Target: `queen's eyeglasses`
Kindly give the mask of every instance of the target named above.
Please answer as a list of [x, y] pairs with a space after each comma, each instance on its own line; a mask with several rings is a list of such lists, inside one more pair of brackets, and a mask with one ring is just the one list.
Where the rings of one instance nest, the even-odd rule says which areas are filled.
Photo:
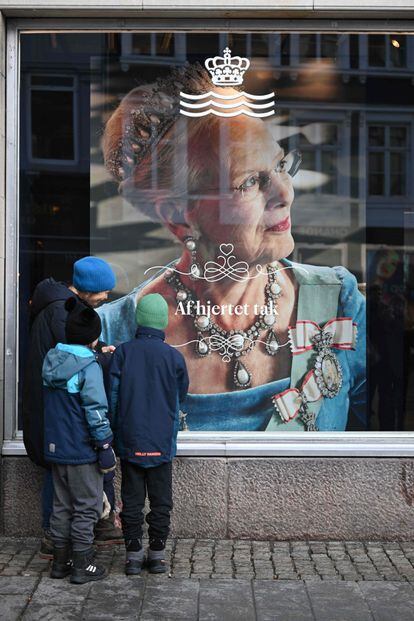
[[247, 178], [237, 187], [232, 188], [233, 192], [240, 197], [250, 200], [256, 199], [260, 192], [266, 191], [266, 189], [270, 186], [272, 174], [287, 174], [291, 177], [294, 177], [298, 171], [302, 160], [302, 155], [300, 151], [296, 150], [292, 150], [279, 160], [275, 168], [269, 171], [261, 171], [252, 175]]

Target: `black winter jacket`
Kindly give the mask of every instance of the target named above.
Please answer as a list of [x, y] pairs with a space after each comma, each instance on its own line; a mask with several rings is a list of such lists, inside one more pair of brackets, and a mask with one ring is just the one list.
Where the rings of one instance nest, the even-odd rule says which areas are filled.
[[[67, 299], [75, 295], [65, 283], [55, 281], [53, 278], [47, 278], [38, 284], [33, 294], [30, 311], [30, 330], [29, 345], [27, 353], [23, 389], [23, 402], [22, 406], [23, 420], [23, 439], [27, 453], [31, 460], [37, 464], [46, 467], [51, 467], [44, 459], [44, 412], [42, 367], [46, 354], [59, 343], [66, 343], [65, 328], [67, 316], [67, 312], [64, 306]], [[98, 356], [101, 365], [106, 357], [105, 353]]]
[[33, 295], [30, 312], [30, 331], [29, 346], [27, 354], [23, 390], [23, 437], [26, 450], [30, 459], [39, 465], [46, 466], [43, 453], [44, 439], [43, 389], [42, 370], [43, 361], [48, 351], [56, 346], [58, 342], [66, 343], [65, 328], [67, 313], [64, 307], [65, 301], [74, 295], [65, 283], [57, 282], [52, 278], [47, 278], [38, 284]]
[[176, 452], [176, 442], [179, 425], [179, 410], [186, 397], [189, 385], [188, 374], [184, 358], [178, 350], [164, 342], [165, 335], [163, 331], [147, 327], [138, 327], [136, 338], [117, 347], [111, 361], [110, 375], [111, 379], [110, 406], [112, 417], [111, 425], [114, 433], [116, 448], [120, 458], [137, 464], [142, 467], [154, 467], [172, 460]]

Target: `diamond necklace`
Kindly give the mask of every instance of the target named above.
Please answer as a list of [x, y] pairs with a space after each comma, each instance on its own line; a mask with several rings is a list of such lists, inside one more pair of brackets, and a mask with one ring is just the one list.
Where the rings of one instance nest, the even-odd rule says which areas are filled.
[[275, 356], [280, 348], [274, 329], [277, 311], [278, 299], [282, 294], [282, 290], [277, 280], [278, 267], [271, 265], [267, 266], [268, 281], [265, 287], [265, 303], [266, 313], [257, 315], [252, 324], [247, 330], [225, 330], [212, 320], [210, 315], [196, 311], [202, 306], [194, 292], [183, 284], [178, 273], [171, 269], [166, 271], [165, 280], [175, 291], [177, 303], [187, 303], [188, 312], [193, 319], [197, 335], [195, 350], [200, 357], [206, 357], [214, 350], [221, 356], [223, 362], [229, 362], [235, 359], [233, 370], [233, 383], [240, 388], [246, 388], [251, 385], [252, 375], [239, 358], [248, 354], [260, 339], [260, 332], [267, 329], [268, 333], [265, 340], [265, 349], [268, 355]]

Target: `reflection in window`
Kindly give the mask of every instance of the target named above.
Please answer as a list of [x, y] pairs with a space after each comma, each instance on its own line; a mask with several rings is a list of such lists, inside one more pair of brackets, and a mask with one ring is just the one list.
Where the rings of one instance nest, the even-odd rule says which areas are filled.
[[299, 52], [300, 62], [303, 62], [307, 60], [316, 58], [317, 54], [317, 34], [303, 34], [299, 36]]
[[199, 33], [189, 33], [185, 35], [186, 45], [186, 49], [190, 59], [192, 55], [198, 55], [202, 57], [204, 63], [204, 57], [216, 55], [220, 49], [219, 35], [215, 33], [203, 33], [202, 37]]
[[75, 157], [74, 136], [74, 79], [70, 77], [50, 76], [38, 76], [31, 76], [30, 91], [31, 131], [29, 153], [31, 159], [46, 160], [73, 161]]
[[322, 58], [326, 59], [336, 60], [338, 45], [338, 36], [335, 34], [301, 34], [299, 37], [299, 54], [300, 62], [304, 62], [308, 60]]
[[156, 55], [161, 56], [174, 56], [174, 35], [171, 33], [162, 33], [164, 34], [157, 33], [155, 36], [155, 41]]
[[151, 41], [152, 35], [148, 33], [141, 33], [137, 34], [132, 34], [132, 53], [139, 55], [151, 55]]
[[406, 37], [402, 35], [376, 35], [368, 35], [368, 62], [369, 66], [374, 67], [397, 68], [406, 67], [407, 63], [406, 52]]
[[406, 171], [408, 151], [408, 126], [396, 125], [392, 126], [380, 125], [369, 125], [368, 130], [368, 192], [370, 196], [405, 196], [407, 192], [406, 186], [407, 182], [407, 175]]
[[337, 35], [333, 34], [325, 34], [320, 36], [320, 57], [322, 58], [335, 59], [337, 55], [338, 39]]
[[303, 161], [301, 168], [305, 170], [321, 172], [326, 175], [327, 181], [322, 185], [316, 188], [313, 192], [328, 194], [333, 194], [338, 192], [338, 171], [337, 162], [339, 146], [338, 131], [338, 126], [333, 123], [309, 123], [301, 126], [302, 130], [299, 139], [299, 149], [302, 153]]
[[132, 35], [132, 53], [136, 55], [157, 56], [164, 56], [171, 57], [175, 55], [175, 37], [173, 33], [136, 33]]
[[269, 53], [269, 48], [268, 50], [269, 42], [269, 35], [264, 33], [253, 33], [251, 36], [251, 55], [254, 57], [267, 57]]
[[280, 39], [280, 43], [281, 65], [283, 66], [288, 66], [290, 63], [290, 35], [285, 33], [279, 35]]
[[228, 35], [228, 44], [232, 51], [233, 55], [248, 55], [247, 44], [247, 39], [249, 35], [242, 33], [232, 33]]

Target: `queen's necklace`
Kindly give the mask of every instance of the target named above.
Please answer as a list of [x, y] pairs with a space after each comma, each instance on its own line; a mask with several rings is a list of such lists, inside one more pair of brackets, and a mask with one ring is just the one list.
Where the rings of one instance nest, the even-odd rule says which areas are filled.
[[196, 297], [193, 291], [183, 284], [177, 272], [170, 269], [166, 271], [165, 278], [168, 284], [172, 286], [175, 291], [177, 303], [188, 303], [189, 313], [193, 318], [197, 333], [196, 352], [200, 357], [206, 357], [213, 351], [217, 351], [224, 362], [229, 362], [235, 359], [233, 371], [233, 380], [235, 385], [240, 388], [246, 388], [251, 385], [252, 375], [241, 361], [240, 357], [247, 355], [260, 339], [260, 332], [264, 330], [268, 331], [265, 341], [265, 348], [267, 353], [273, 357], [279, 351], [279, 344], [274, 329], [277, 313], [278, 299], [282, 294], [282, 290], [277, 280], [278, 268], [272, 265], [267, 266], [268, 281], [265, 287], [265, 306], [270, 312], [256, 316], [251, 326], [246, 330], [224, 330], [213, 321], [209, 315], [198, 313], [196, 308], [200, 308], [200, 302]]

